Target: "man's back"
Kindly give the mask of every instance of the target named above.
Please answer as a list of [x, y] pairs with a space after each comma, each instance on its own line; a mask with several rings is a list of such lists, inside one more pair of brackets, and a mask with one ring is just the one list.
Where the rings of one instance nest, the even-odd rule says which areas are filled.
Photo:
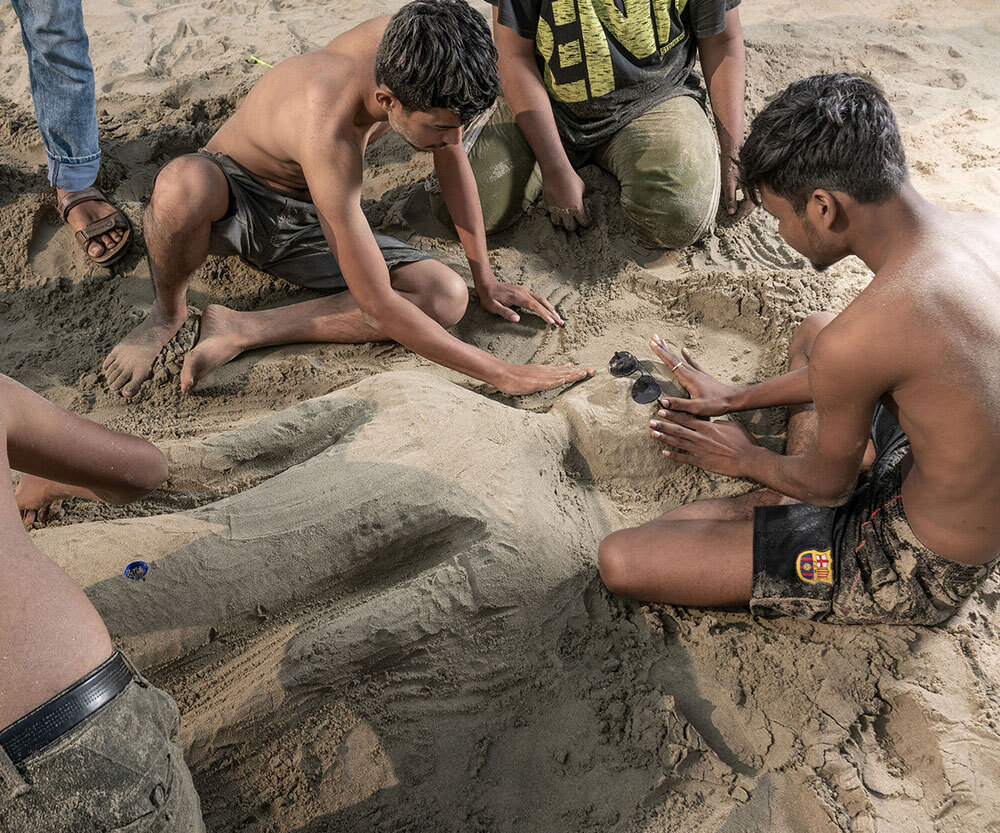
[[989, 216], [931, 209], [920, 219], [920, 229], [904, 252], [891, 256], [870, 285], [844, 313], [844, 324], [866, 327], [865, 342], [872, 346], [872, 361], [892, 364], [886, 405], [895, 413], [911, 444], [912, 463], [907, 464], [902, 494], [911, 528], [926, 546], [941, 555], [969, 563], [987, 562], [1000, 551], [1000, 421], [1000, 291], [1000, 222]]

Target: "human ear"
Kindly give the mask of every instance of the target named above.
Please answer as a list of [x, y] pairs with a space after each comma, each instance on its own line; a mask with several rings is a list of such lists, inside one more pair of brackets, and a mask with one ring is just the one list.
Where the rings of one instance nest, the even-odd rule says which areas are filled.
[[387, 112], [391, 111], [397, 102], [396, 97], [387, 89], [383, 87], [378, 87], [375, 92], [375, 98], [377, 103]]
[[811, 219], [814, 225], [820, 226], [828, 230], [832, 228], [838, 217], [840, 205], [832, 193], [824, 189], [815, 189], [810, 197], [806, 212], [811, 215]]

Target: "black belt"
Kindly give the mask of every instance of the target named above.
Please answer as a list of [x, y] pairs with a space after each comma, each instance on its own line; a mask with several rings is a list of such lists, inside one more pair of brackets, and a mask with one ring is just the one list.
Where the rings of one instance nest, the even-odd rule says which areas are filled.
[[111, 657], [83, 678], [37, 708], [22, 717], [0, 732], [0, 745], [14, 764], [21, 762], [64, 735], [121, 693], [133, 678], [132, 672], [120, 653], [115, 652]]

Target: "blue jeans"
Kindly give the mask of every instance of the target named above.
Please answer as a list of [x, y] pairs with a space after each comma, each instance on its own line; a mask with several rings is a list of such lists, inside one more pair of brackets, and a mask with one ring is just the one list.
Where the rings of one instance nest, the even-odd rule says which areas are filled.
[[79, 191], [92, 185], [96, 180], [100, 165], [96, 109], [94, 74], [88, 51], [89, 41], [84, 26], [81, 0], [11, 0], [21, 25], [23, 42], [28, 56], [31, 91], [38, 125], [46, 148], [50, 183], [68, 191]]

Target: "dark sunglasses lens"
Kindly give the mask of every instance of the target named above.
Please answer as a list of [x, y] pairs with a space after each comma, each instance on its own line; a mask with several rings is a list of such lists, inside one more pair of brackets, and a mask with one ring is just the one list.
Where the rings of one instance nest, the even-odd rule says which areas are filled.
[[639, 368], [638, 361], [631, 353], [620, 351], [615, 353], [609, 363], [609, 371], [612, 376], [619, 377], [627, 376], [633, 373]]
[[653, 377], [645, 373], [634, 383], [631, 392], [631, 396], [634, 401], [640, 404], [646, 404], [654, 402], [660, 395], [661, 389], [659, 385]]

